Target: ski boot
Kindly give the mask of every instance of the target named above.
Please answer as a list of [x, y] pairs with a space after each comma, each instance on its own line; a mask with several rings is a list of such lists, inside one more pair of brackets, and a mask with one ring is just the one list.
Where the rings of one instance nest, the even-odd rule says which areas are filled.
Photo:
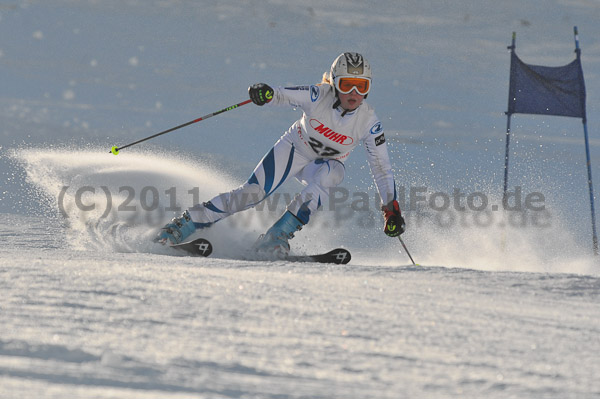
[[173, 218], [168, 224], [163, 227], [154, 241], [163, 244], [167, 244], [169, 240], [171, 244], [178, 244], [182, 242], [191, 235], [199, 228], [207, 227], [210, 224], [197, 224], [193, 222], [187, 209], [180, 217]]
[[254, 251], [260, 255], [265, 255], [274, 256], [278, 258], [284, 258], [289, 254], [290, 248], [288, 240], [294, 237], [294, 233], [300, 230], [304, 225], [298, 218], [289, 211], [286, 211], [282, 216], [266, 233], [261, 235], [253, 247]]

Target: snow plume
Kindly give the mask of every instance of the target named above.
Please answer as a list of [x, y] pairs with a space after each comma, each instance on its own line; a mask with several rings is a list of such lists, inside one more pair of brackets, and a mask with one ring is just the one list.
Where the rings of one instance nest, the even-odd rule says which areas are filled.
[[94, 150], [67, 151], [35, 149], [17, 151], [15, 158], [23, 164], [29, 181], [38, 189], [36, 194], [41, 202], [49, 199], [54, 210], [58, 213], [65, 227], [67, 240], [75, 249], [90, 249], [125, 252], [149, 252], [154, 246], [149, 242], [159, 227], [197, 201], [204, 201], [219, 192], [233, 187], [234, 183], [227, 177], [203, 163], [186, 159], [180, 155], [166, 154], [161, 155], [131, 152], [115, 156], [106, 151]]
[[[67, 242], [76, 249], [90, 249], [123, 252], [162, 252], [150, 242], [157, 230], [169, 220], [194, 204], [211, 198], [218, 193], [230, 190], [241, 183], [201, 161], [186, 158], [180, 154], [163, 154], [131, 152], [117, 156], [98, 150], [61, 151], [57, 150], [29, 149], [16, 152], [14, 156], [25, 168], [28, 179], [37, 189], [35, 193], [40, 203], [49, 201], [64, 226]], [[498, 211], [494, 204], [502, 204], [501, 200], [485, 193], [488, 206], [485, 210], [456, 210], [451, 206], [443, 210], [435, 206], [432, 198], [441, 194], [430, 191], [422, 194], [425, 201], [413, 210], [408, 202], [403, 208], [408, 227], [403, 239], [418, 264], [425, 265], [468, 268], [479, 270], [497, 270], [594, 274], [597, 269], [591, 256], [580, 255], [591, 252], [574, 239], [560, 213], [549, 203], [544, 203], [544, 211]], [[367, 265], [386, 265], [391, 267], [411, 264], [398, 241], [384, 236], [381, 230], [381, 217], [374, 204], [365, 212], [352, 210], [356, 203], [350, 199], [331, 209], [326, 205], [293, 240], [293, 250], [299, 254], [345, 247], [353, 251], [353, 263]], [[215, 243], [215, 256], [229, 258], [241, 255], [278, 217], [293, 194], [293, 190], [269, 198], [256, 208], [234, 215], [201, 234]]]
[[[518, 188], [514, 192], [510, 191], [505, 211], [502, 198], [495, 194], [498, 190], [479, 187], [478, 191], [471, 193], [464, 191], [454, 197], [453, 190], [437, 190], [416, 185], [417, 194], [409, 194], [410, 187], [403, 196], [399, 189], [399, 199], [405, 198], [405, 203], [400, 205], [408, 227], [402, 237], [415, 262], [421, 265], [466, 268], [489, 271], [509, 271], [592, 274], [598, 274], [597, 259], [592, 255], [591, 240], [582, 243], [576, 239], [572, 224], [552, 198], [542, 198]], [[330, 214], [337, 213], [344, 221], [344, 227], [336, 229], [342, 242], [348, 243], [353, 255], [353, 263], [393, 266], [412, 264], [398, 240], [384, 236], [382, 230], [382, 217], [372, 205], [369, 211], [357, 211], [350, 217], [352, 207], [359, 208], [359, 200], [349, 200]], [[333, 222], [337, 218], [329, 217]]]
[[550, 201], [541, 202], [531, 207], [519, 206], [509, 199], [507, 210], [503, 210], [502, 199], [494, 194], [488, 194], [492, 190], [478, 193], [485, 196], [489, 204], [485, 209], [473, 210], [468, 205], [456, 210], [453, 205], [443, 210], [429, 208], [415, 212], [408, 212], [407, 219], [410, 229], [405, 239], [408, 246], [418, 257], [416, 261], [425, 264], [469, 268], [480, 270], [497, 271], [553, 272], [590, 274], [598, 273], [597, 261], [592, 254], [591, 239], [588, 248], [577, 242], [559, 208]]

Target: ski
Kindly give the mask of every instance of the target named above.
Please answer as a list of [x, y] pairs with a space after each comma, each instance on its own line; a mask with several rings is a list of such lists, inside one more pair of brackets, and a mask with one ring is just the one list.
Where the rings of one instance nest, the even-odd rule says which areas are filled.
[[[323, 263], [346, 264], [352, 259], [349, 250], [338, 248], [326, 253], [311, 255], [290, 255], [276, 260], [281, 260], [293, 262], [312, 262]], [[171, 245], [171, 248], [173, 248], [184, 251], [191, 256], [199, 256], [206, 257], [210, 256], [213, 250], [212, 244], [207, 239], [199, 238], [194, 240], [178, 244]]]
[[283, 259], [292, 262], [311, 262], [326, 263], [343, 264], [347, 264], [351, 259], [351, 255], [349, 251], [341, 248], [338, 248], [333, 250], [326, 253], [313, 255], [289, 255]]
[[212, 244], [207, 240], [203, 238], [199, 238], [194, 240], [178, 244], [171, 245], [171, 248], [173, 248], [184, 251], [189, 254], [193, 256], [209, 257], [213, 250]]

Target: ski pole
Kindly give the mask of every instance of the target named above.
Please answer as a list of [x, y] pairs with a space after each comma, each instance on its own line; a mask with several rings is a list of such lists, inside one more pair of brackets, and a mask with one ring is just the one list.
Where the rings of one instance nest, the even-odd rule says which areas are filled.
[[411, 261], [414, 266], [418, 266], [417, 265], [413, 259], [405, 244], [400, 236], [398, 236], [398, 238], [404, 249]]
[[180, 125], [166, 130], [145, 138], [139, 140], [119, 147], [114, 145], [109, 152], [115, 154], [113, 155], [118, 155], [119, 151], [126, 148], [143, 142], [159, 136], [179, 129], [201, 121], [230, 110], [232, 110], [251, 102], [253, 101], [249, 99], [239, 103], [225, 108]]

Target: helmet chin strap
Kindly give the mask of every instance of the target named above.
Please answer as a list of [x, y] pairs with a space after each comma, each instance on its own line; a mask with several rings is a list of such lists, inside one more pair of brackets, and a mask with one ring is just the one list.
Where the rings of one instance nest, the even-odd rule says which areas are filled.
[[[336, 96], [337, 100], [336, 101], [333, 105], [332, 107], [333, 109], [337, 109], [341, 104], [340, 98]], [[341, 117], [343, 117], [350, 111], [342, 107], [343, 109], [343, 113], [342, 111]]]
[[[335, 92], [336, 100], [331, 108], [336, 109], [341, 105], [341, 101], [339, 98], [339, 93], [337, 89], [335, 89]], [[344, 110], [341, 115], [341, 117], [343, 117], [350, 111], [342, 107]]]
[[336, 100], [331, 108], [336, 109], [341, 105], [341, 101], [337, 95], [337, 92], [336, 94]]

